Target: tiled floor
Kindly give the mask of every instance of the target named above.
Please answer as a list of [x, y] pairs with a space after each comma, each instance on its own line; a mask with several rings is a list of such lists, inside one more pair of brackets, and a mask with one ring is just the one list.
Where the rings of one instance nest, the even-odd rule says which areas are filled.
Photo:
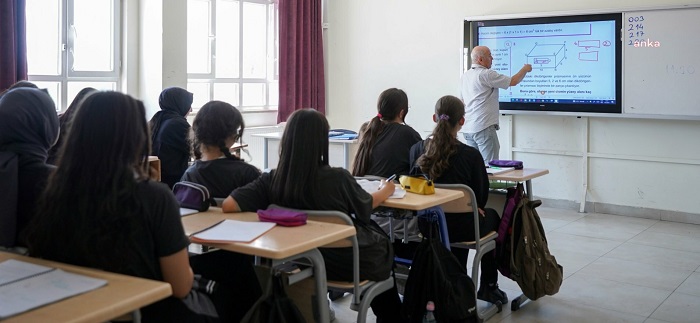
[[[565, 279], [558, 294], [544, 297], [534, 302], [527, 303], [518, 311], [512, 313], [509, 306], [504, 306], [503, 311], [491, 318], [489, 322], [700, 322], [700, 225], [694, 225], [604, 214], [580, 213], [574, 211], [540, 207], [538, 211], [546, 231], [550, 250], [564, 268]], [[355, 322], [357, 313], [349, 309], [350, 295], [333, 302], [337, 323]], [[515, 282], [501, 276], [499, 282], [502, 289], [512, 298], [521, 293]], [[368, 322], [375, 322], [375, 317], [371, 313]]]

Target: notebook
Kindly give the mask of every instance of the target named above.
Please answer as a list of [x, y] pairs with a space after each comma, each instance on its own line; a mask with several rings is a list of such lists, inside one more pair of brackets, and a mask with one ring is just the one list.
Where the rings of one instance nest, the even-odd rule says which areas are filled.
[[226, 219], [208, 228], [191, 235], [191, 241], [198, 243], [217, 243], [240, 242], [250, 242], [270, 230], [276, 225], [272, 222], [249, 222]]
[[[358, 179], [357, 182], [364, 190], [371, 194], [371, 193], [376, 192], [379, 188], [380, 182], [379, 180], [373, 181], [365, 179]], [[394, 199], [402, 198], [406, 195], [406, 191], [400, 187], [396, 187], [394, 193], [388, 198], [396, 198]]]
[[490, 174], [495, 175], [512, 171], [515, 168], [511, 167], [496, 167], [490, 166], [492, 167], [486, 167], [486, 170], [488, 174]]
[[181, 207], [180, 210], [180, 215], [183, 216], [194, 214], [199, 212], [199, 211], [194, 209], [184, 208]]
[[105, 286], [108, 281], [67, 272], [60, 269], [30, 263], [13, 259], [9, 259], [0, 263], [0, 320], [48, 304]]

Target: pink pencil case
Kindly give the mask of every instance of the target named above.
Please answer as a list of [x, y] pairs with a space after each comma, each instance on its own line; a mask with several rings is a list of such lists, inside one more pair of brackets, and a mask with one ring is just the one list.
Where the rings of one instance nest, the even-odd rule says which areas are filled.
[[302, 212], [282, 209], [267, 209], [265, 210], [258, 210], [257, 212], [259, 220], [263, 222], [273, 222], [279, 225], [288, 227], [304, 225], [307, 221], [307, 214]]

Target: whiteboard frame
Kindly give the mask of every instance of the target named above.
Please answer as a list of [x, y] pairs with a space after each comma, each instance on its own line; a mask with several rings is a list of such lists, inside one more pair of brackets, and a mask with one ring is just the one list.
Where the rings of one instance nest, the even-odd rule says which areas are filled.
[[[624, 14], [630, 12], [681, 9], [700, 8], [700, 4], [688, 4], [686, 5], [654, 6], [644, 7], [633, 7], [587, 10], [556, 11], [532, 13], [520, 13], [493, 15], [473, 16], [468, 16], [463, 19], [463, 23], [478, 20], [520, 19], [557, 16], [569, 16], [599, 14]], [[536, 115], [559, 116], [587, 117], [610, 118], [643, 119], [678, 120], [700, 120], [700, 116], [678, 115], [640, 114], [625, 113], [625, 97], [621, 97], [622, 113], [586, 113], [551, 111], [533, 111], [511, 110], [499, 110], [499, 114], [504, 115]], [[460, 79], [465, 70], [464, 61], [464, 48], [465, 30], [464, 25], [462, 25], [460, 46], [459, 50], [460, 64]], [[623, 61], [622, 68], [622, 76], [621, 84], [624, 95], [625, 78], [624, 80], [625, 68]], [[626, 46], [622, 46], [622, 57], [625, 57]], [[624, 37], [622, 33], [620, 37]]]

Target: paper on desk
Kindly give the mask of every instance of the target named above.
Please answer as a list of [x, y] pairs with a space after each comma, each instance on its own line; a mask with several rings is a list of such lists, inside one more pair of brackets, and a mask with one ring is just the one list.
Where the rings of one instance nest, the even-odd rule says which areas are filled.
[[[101, 287], [107, 284], [106, 280], [66, 272], [60, 269], [37, 265], [17, 260], [11, 259], [0, 263], [0, 275], [5, 283], [0, 285], [0, 320], [23, 312]], [[24, 278], [17, 277], [18, 271], [25, 271]], [[7, 282], [7, 280], [12, 278], [13, 282]]]
[[[364, 179], [360, 179], [356, 181], [363, 189], [369, 193], [372, 193], [377, 191], [381, 182], [377, 180], [376, 181], [372, 181]], [[389, 198], [402, 198], [405, 196], [406, 192], [404, 189], [397, 187], [394, 192]]]
[[191, 241], [199, 243], [216, 243], [239, 242], [250, 242], [268, 231], [274, 227], [276, 223], [270, 222], [249, 222], [226, 219], [205, 230], [196, 233], [191, 236]]
[[507, 172], [514, 170], [514, 168], [512, 167], [497, 167], [491, 166], [486, 168], [487, 173], [490, 174], [495, 175]]

